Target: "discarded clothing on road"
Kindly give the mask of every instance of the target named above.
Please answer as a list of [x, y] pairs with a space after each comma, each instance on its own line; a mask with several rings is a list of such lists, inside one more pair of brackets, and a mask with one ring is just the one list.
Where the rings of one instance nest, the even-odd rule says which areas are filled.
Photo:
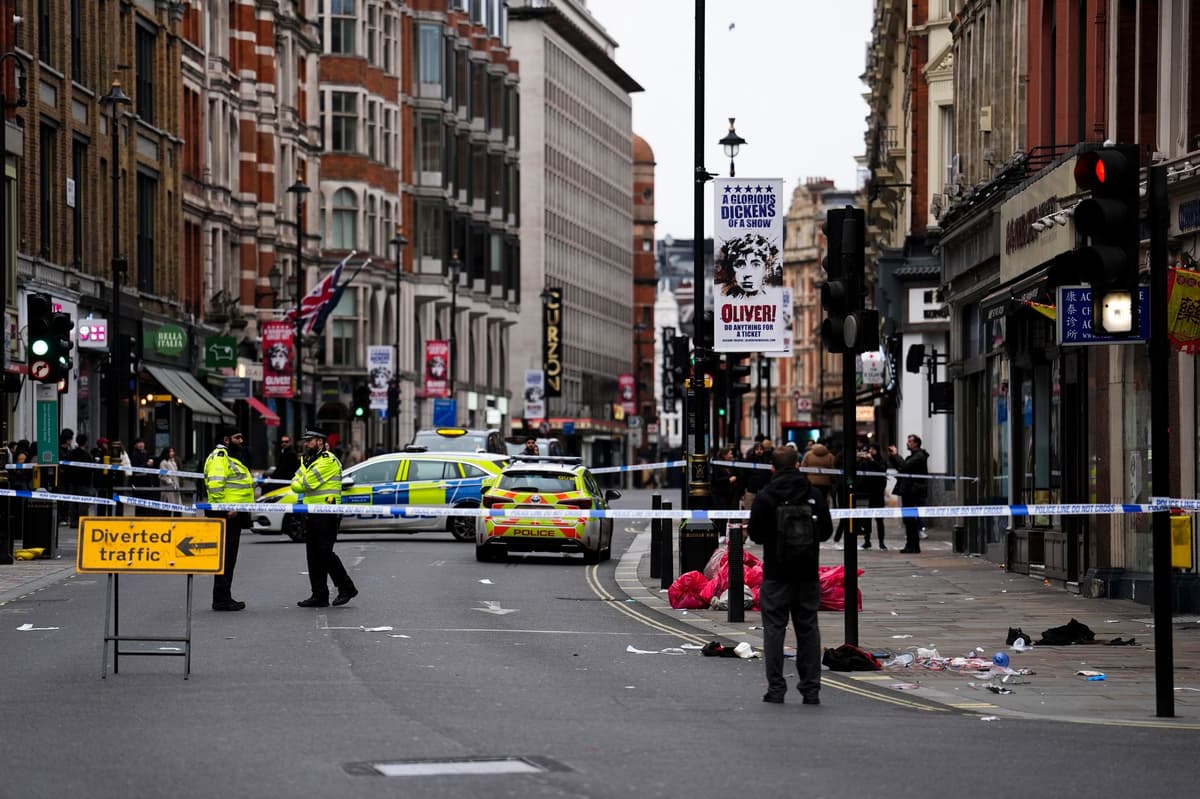
[[1086, 625], [1072, 618], [1068, 624], [1046, 630], [1042, 633], [1042, 637], [1036, 645], [1049, 645], [1054, 646], [1093, 643], [1095, 638], [1094, 632]]
[[823, 654], [822, 663], [832, 671], [869, 671], [880, 670], [882, 666], [879, 660], [870, 652], [850, 644], [844, 644], [838, 647], [825, 649]]

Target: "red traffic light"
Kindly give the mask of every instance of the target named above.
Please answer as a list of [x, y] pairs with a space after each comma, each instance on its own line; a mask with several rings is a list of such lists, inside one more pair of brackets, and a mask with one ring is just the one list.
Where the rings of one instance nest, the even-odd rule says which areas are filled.
[[1127, 176], [1130, 168], [1130, 161], [1121, 150], [1114, 148], [1106, 148], [1081, 154], [1077, 159], [1074, 170], [1074, 176], [1077, 186], [1083, 190], [1094, 190], [1107, 188], [1120, 183], [1123, 176]]

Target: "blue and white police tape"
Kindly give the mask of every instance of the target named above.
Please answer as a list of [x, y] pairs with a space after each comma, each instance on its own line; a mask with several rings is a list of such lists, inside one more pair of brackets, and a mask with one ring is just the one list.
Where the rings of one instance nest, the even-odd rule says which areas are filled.
[[110, 499], [90, 496], [54, 493], [43, 490], [32, 491], [28, 490], [0, 489], [0, 496], [13, 497], [58, 502], [102, 505], [109, 506], [116, 505], [115, 501]]
[[[236, 510], [257, 513], [311, 513], [366, 516], [578, 518], [703, 520], [708, 519], [744, 520], [749, 518], [749, 510], [582, 509], [568, 508], [490, 508], [417, 505], [372, 505], [352, 503], [346, 504], [287, 505], [279, 503], [197, 503], [196, 509], [226, 511]], [[1054, 515], [1116, 515], [1150, 513], [1161, 510], [1161, 506], [1146, 504], [1097, 504], [1080, 504], [943, 506], [831, 509], [832, 519], [1011, 517]]]
[[[882, 472], [857, 470], [855, 475], [859, 477], [870, 476], [879, 476], [927, 480], [953, 480], [977, 482], [979, 478], [969, 476], [951, 475], [939, 473], [921, 475], [917, 474], [901, 474], [894, 470]], [[730, 466], [741, 469], [757, 469], [768, 470], [772, 468], [771, 464], [739, 461], [714, 460], [710, 462], [714, 465]], [[844, 475], [844, 470], [819, 467], [802, 467], [797, 467], [798, 471], [813, 474], [824, 474], [834, 476], [840, 476]]]
[[114, 500], [123, 504], [138, 507], [175, 513], [183, 513], [194, 514], [198, 512], [194, 506], [159, 501], [124, 495], [114, 495]]
[[675, 468], [685, 468], [688, 461], [682, 460], [648, 463], [630, 465], [592, 468], [589, 470], [594, 474], [612, 473]]
[[1194, 498], [1169, 498], [1151, 497], [1152, 504], [1173, 509], [1184, 510], [1194, 512], [1200, 512], [1200, 499]]

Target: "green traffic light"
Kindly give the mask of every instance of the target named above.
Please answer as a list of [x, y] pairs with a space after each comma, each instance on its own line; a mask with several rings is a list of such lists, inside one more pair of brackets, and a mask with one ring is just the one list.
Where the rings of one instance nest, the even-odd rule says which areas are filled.
[[30, 349], [34, 355], [41, 357], [47, 355], [50, 349], [48, 340], [43, 339], [38, 339], [31, 342]]
[[356, 417], [362, 417], [365, 413], [363, 408], [361, 407], [356, 407], [355, 409], [355, 413]]

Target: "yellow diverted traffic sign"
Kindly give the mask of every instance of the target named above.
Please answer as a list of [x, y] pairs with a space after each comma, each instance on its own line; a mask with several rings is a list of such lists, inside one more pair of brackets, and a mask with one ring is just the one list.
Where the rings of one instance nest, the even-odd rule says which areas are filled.
[[223, 572], [225, 519], [216, 518], [115, 516], [111, 517], [86, 517], [80, 520], [76, 568], [77, 573], [154, 573], [161, 574], [218, 573]]

